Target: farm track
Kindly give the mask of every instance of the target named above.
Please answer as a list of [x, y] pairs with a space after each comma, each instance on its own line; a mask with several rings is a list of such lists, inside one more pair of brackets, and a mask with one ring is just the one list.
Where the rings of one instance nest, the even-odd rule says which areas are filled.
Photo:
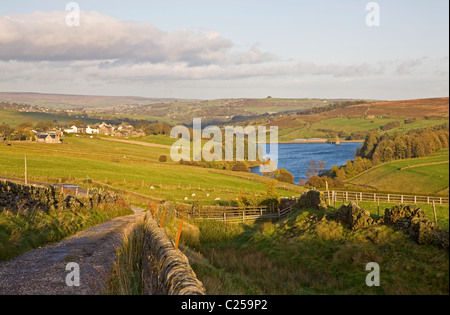
[[[115, 260], [117, 247], [120, 245], [121, 237], [145, 216], [142, 208], [131, 207], [136, 214], [117, 218], [85, 231], [79, 233], [74, 236], [55, 244], [30, 251], [18, 257], [6, 262], [0, 263], [0, 295], [98, 295], [102, 293], [109, 276], [110, 269]], [[80, 267], [80, 287], [69, 287], [66, 283], [66, 278], [72, 270], [66, 271], [67, 263], [78, 263]]]

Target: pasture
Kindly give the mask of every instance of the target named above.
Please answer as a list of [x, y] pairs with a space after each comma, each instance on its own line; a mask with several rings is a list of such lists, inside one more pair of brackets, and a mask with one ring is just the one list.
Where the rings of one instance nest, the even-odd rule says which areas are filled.
[[[182, 165], [170, 161], [170, 152], [168, 148], [151, 147], [135, 144], [108, 141], [97, 138], [91, 139], [87, 137], [70, 137], [64, 139], [64, 144], [58, 145], [43, 144], [28, 142], [13, 142], [11, 146], [0, 144], [0, 158], [2, 162], [0, 169], [0, 176], [24, 179], [24, 156], [27, 155], [29, 180], [52, 182], [62, 181], [81, 184], [80, 185], [88, 188], [91, 179], [111, 186], [162, 199], [178, 202], [209, 204], [225, 203], [232, 202], [242, 193], [257, 195], [263, 192], [266, 186], [265, 180], [256, 174], [242, 173]], [[299, 196], [299, 187], [283, 183], [282, 187], [290, 187], [291, 191], [285, 189], [278, 192], [283, 196]], [[169, 161], [165, 163], [158, 162], [161, 155], [169, 155]]]

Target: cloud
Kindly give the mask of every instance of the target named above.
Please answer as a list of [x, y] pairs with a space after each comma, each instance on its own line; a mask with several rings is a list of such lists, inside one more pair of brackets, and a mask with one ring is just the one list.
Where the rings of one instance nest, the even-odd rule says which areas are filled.
[[420, 58], [422, 59], [418, 59], [406, 61], [398, 65], [396, 72], [400, 75], [408, 75], [413, 73], [414, 69], [415, 69], [419, 66], [420, 66], [424, 63], [424, 59], [427, 59], [425, 58]]
[[2, 74], [0, 81], [9, 81], [14, 80], [42, 82], [71, 82], [75, 81], [130, 84], [163, 80], [179, 81], [194, 80], [230, 80], [252, 78], [260, 78], [324, 76], [343, 79], [385, 75], [390, 74], [404, 75], [410, 73], [424, 62], [424, 58], [407, 61], [381, 61], [373, 65], [368, 63], [350, 64], [320, 64], [304, 61], [286, 60], [272, 53], [263, 51], [256, 45], [240, 51], [233, 42], [215, 31], [194, 32], [182, 29], [170, 32], [163, 31], [152, 25], [122, 20], [96, 12], [81, 11], [80, 27], [67, 27], [66, 22], [67, 12], [36, 12], [31, 14], [0, 17], [0, 67]]
[[181, 29], [171, 32], [165, 32], [150, 24], [142, 24], [121, 20], [96, 12], [90, 12], [80, 11], [81, 23], [79, 27], [67, 27], [65, 19], [67, 12], [36, 12], [32, 14], [0, 17], [0, 60], [43, 61], [103, 60], [132, 60], [136, 62], [149, 62], [153, 63], [172, 62], [184, 62], [193, 65], [258, 63], [273, 60], [277, 57], [272, 54], [262, 52], [253, 46], [249, 51], [233, 52], [234, 44], [217, 32], [211, 31], [196, 33]]

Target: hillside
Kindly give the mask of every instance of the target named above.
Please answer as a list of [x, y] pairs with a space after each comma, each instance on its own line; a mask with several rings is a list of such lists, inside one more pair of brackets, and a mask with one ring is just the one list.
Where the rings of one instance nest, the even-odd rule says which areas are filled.
[[0, 102], [10, 103], [25, 104], [47, 109], [65, 114], [75, 112], [73, 114], [94, 119], [107, 119], [102, 117], [107, 116], [109, 120], [124, 118], [155, 120], [162, 122], [192, 124], [193, 118], [201, 117], [205, 123], [216, 124], [242, 122], [260, 117], [264, 117], [280, 113], [301, 111], [333, 104], [342, 100], [308, 99], [279, 99], [275, 98], [253, 99], [232, 99], [198, 100], [166, 99], [135, 97], [101, 96], [66, 95], [27, 93], [0, 93]]
[[[188, 256], [195, 272], [204, 284], [209, 294], [280, 295], [309, 295], [320, 294], [359, 295], [448, 294], [448, 268], [449, 264], [447, 251], [430, 246], [418, 245], [403, 232], [388, 226], [374, 226], [353, 232], [347, 225], [330, 220], [325, 217], [335, 210], [329, 208], [329, 210], [301, 209], [278, 221], [255, 224], [228, 226], [217, 222], [190, 222], [187, 229], [183, 231], [184, 245], [182, 249]], [[382, 286], [378, 287], [367, 287], [365, 280], [367, 275], [366, 266], [370, 262], [378, 262], [381, 267]]]
[[431, 156], [422, 158], [394, 161], [377, 166], [350, 180], [349, 183], [373, 188], [384, 191], [403, 192], [408, 192], [419, 195], [422, 194], [441, 194], [448, 195], [449, 183], [449, 150], [445, 149], [437, 152]]
[[279, 126], [280, 141], [290, 141], [307, 138], [326, 138], [332, 140], [338, 135], [341, 139], [354, 140], [363, 140], [369, 131], [376, 130], [392, 133], [404, 133], [414, 129], [419, 129], [448, 123], [449, 113], [449, 98], [430, 99], [384, 102], [377, 102], [347, 106], [340, 108], [327, 110], [319, 113], [307, 114], [301, 112], [281, 115], [265, 120], [257, 120], [253, 123], [263, 123], [272, 126]]
[[121, 105], [138, 105], [151, 104], [170, 100], [172, 99], [145, 98], [141, 97], [111, 96], [99, 96], [77, 95], [54, 94], [32, 93], [14, 93], [0, 92], [0, 102], [5, 102], [32, 105], [56, 109], [74, 109], [106, 107]]
[[[7, 162], [0, 169], [0, 176], [23, 179], [24, 170], [24, 156], [27, 155], [29, 179], [46, 182], [66, 182], [75, 183], [87, 188], [93, 181], [98, 182], [144, 195], [176, 202], [210, 204], [223, 203], [227, 205], [235, 201], [236, 197], [243, 193], [258, 195], [264, 192], [266, 185], [264, 180], [255, 174], [237, 172], [182, 165], [170, 161], [163, 163], [159, 161], [161, 155], [170, 156], [170, 147], [137, 142], [130, 143], [126, 142], [108, 141], [98, 138], [91, 139], [87, 137], [66, 137], [61, 145], [52, 145], [29, 142], [12, 142], [10, 146], [0, 143], [0, 159]], [[279, 193], [284, 196], [294, 196], [299, 194], [303, 189], [297, 186], [286, 184], [281, 184]]]

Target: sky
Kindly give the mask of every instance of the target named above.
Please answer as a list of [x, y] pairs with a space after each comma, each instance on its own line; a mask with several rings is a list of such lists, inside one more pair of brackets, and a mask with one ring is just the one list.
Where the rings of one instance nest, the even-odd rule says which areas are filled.
[[[16, 0], [2, 3], [0, 10], [0, 91], [95, 95], [137, 96], [163, 98], [212, 99], [223, 98], [263, 98], [269, 96], [283, 98], [340, 98], [394, 100], [449, 96], [449, 2], [445, 0], [386, 0], [380, 1], [338, 0], [179, 0], [151, 1], [84, 0], [74, 1], [81, 11], [74, 11], [74, 6], [66, 7], [71, 1], [51, 0]], [[370, 26], [375, 19], [366, 19], [379, 16], [379, 24]], [[370, 3], [377, 3], [378, 10], [366, 7]], [[79, 25], [73, 25], [78, 17]]]

